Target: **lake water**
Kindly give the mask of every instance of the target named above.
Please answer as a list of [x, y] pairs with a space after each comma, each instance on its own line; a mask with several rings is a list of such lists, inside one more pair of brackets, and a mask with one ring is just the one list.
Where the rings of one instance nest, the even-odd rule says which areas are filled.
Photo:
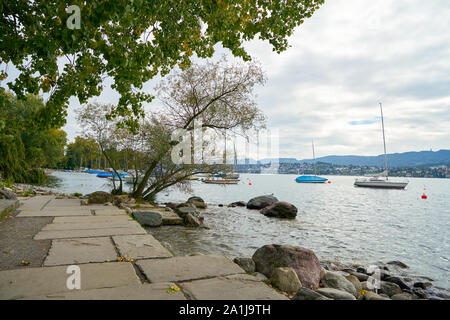
[[[377, 261], [399, 260], [409, 265], [413, 273], [428, 276], [436, 280], [435, 285], [450, 289], [449, 277], [450, 265], [450, 179], [411, 179], [406, 190], [391, 190], [359, 188], [353, 186], [354, 177], [330, 176], [331, 184], [300, 184], [295, 182], [296, 175], [261, 175], [241, 174], [241, 182], [237, 185], [210, 185], [194, 180], [192, 184], [192, 195], [175, 190], [163, 191], [157, 198], [158, 202], [184, 201], [191, 195], [201, 196], [210, 206], [202, 214], [209, 229], [193, 229], [177, 226], [148, 229], [156, 238], [169, 246], [176, 254], [183, 255], [195, 252], [226, 254], [231, 257], [240, 256], [251, 256], [257, 248], [270, 243], [299, 245], [313, 250], [321, 260], [336, 260], [344, 262], [367, 264]], [[244, 208], [223, 208], [216, 206], [241, 200], [247, 201], [253, 197], [272, 193], [281, 201], [286, 201], [296, 205], [299, 211], [295, 220], [283, 220], [265, 217], [257, 211]], [[109, 190], [108, 182], [89, 174], [56, 172], [52, 175], [61, 178], [56, 190], [68, 193], [79, 192], [85, 194], [98, 190]], [[428, 200], [420, 199], [425, 187]]]

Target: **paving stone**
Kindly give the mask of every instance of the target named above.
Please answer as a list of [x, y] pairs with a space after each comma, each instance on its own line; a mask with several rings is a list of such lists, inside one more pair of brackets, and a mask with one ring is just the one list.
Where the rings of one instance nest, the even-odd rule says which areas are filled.
[[153, 236], [146, 234], [148, 235], [135, 235], [113, 236], [113, 239], [122, 257], [131, 258], [137, 260], [137, 259], [154, 258], [169, 258], [173, 256], [166, 248], [162, 246], [160, 242], [156, 240]]
[[[18, 299], [26, 297], [41, 296], [61, 292], [66, 292], [70, 291], [66, 285], [68, 278], [73, 274], [67, 274], [67, 266], [58, 266], [54, 267], [32, 268], [23, 269], [0, 271], [0, 299]], [[115, 262], [113, 263], [101, 263], [85, 264], [79, 265], [81, 278], [81, 289], [86, 290], [98, 288], [109, 288], [141, 284], [131, 263], [125, 262]]]
[[117, 259], [117, 254], [113, 245], [109, 237], [99, 237], [95, 238], [62, 239], [53, 240], [52, 245], [44, 262], [44, 266], [66, 265], [96, 262], [104, 262], [108, 260], [113, 261]]
[[180, 284], [183, 290], [197, 300], [288, 300], [288, 298], [280, 294], [262, 282], [251, 276], [246, 274], [240, 274], [238, 275], [234, 275], [222, 277], [184, 282]]
[[24, 299], [41, 300], [51, 300], [55, 299], [59, 300], [63, 299], [64, 300], [187, 300], [181, 291], [175, 291], [171, 293], [167, 293], [169, 288], [176, 286], [174, 283], [155, 283], [153, 284], [147, 284], [110, 288], [106, 288], [86, 290], [73, 290], [69, 292], [51, 294], [44, 296], [39, 296], [26, 298]]
[[126, 215], [126, 211], [121, 209], [115, 208], [110, 208], [106, 209], [95, 209], [95, 215], [98, 216], [109, 216], [122, 215]]
[[191, 256], [175, 257], [167, 259], [161, 259], [141, 260], [136, 262], [136, 263], [151, 282], [185, 281], [210, 277], [222, 276], [234, 274], [245, 273], [245, 271], [229, 259], [223, 256], [213, 255], [201, 255], [197, 256]]
[[132, 217], [126, 216], [69, 216], [67, 217], [56, 217], [53, 219], [53, 223], [95, 223], [106, 222], [133, 221]]
[[43, 208], [45, 204], [46, 204], [50, 201], [56, 197], [52, 196], [36, 196], [22, 201], [21, 200], [22, 204], [19, 210], [39, 211]]
[[77, 210], [73, 209], [68, 209], [64, 210], [50, 210], [34, 211], [24, 210], [16, 216], [19, 217], [36, 217], [43, 216], [41, 217], [56, 216], [88, 216], [92, 215], [90, 210], [86, 210], [80, 209]]
[[77, 207], [81, 206], [81, 204], [80, 199], [53, 199], [48, 203], [46, 204], [45, 209], [47, 208], [56, 207]]
[[143, 234], [147, 234], [143, 228], [139, 227], [123, 227], [119, 228], [106, 228], [100, 229], [78, 230], [55, 230], [41, 231], [35, 235], [34, 240], [53, 239], [75, 238], [96, 237], [118, 235]]
[[116, 228], [133, 227], [138, 228], [140, 227], [138, 223], [134, 221], [129, 221], [123, 220], [125, 221], [105, 221], [107, 222], [100, 221], [88, 223], [89, 222], [81, 223], [52, 223], [45, 226], [41, 231], [54, 230], [86, 230], [93, 229]]

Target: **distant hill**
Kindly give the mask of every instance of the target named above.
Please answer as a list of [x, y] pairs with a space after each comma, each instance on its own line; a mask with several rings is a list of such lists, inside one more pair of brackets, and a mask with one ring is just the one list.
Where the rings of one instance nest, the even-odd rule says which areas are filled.
[[[423, 151], [415, 152], [395, 153], [387, 155], [389, 167], [420, 167], [424, 166], [445, 164], [450, 165], [450, 150], [440, 150], [438, 151]], [[340, 156], [333, 155], [316, 158], [317, 161], [338, 165], [350, 165], [373, 166], [384, 166], [384, 155], [372, 156], [362, 156], [352, 155]], [[309, 159], [297, 160], [293, 158], [280, 158], [280, 163], [309, 163], [313, 162], [313, 159]], [[262, 159], [260, 163], [268, 163], [276, 159]], [[256, 163], [252, 158], [248, 163]], [[239, 161], [239, 163], [243, 163], [243, 161]]]

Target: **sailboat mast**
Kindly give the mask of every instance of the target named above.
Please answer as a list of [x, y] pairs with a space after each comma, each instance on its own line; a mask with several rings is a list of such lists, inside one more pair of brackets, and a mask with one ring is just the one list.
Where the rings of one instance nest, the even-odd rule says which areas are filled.
[[382, 103], [381, 102], [379, 103], [381, 112], [382, 128], [383, 135], [384, 151], [385, 168], [386, 174], [386, 179], [388, 179], [388, 170], [387, 159], [386, 144], [385, 139], [384, 122], [383, 111], [382, 107]]
[[313, 152], [314, 166], [314, 174], [317, 175], [316, 164], [315, 154], [314, 149], [314, 144], [312, 139], [312, 148]]

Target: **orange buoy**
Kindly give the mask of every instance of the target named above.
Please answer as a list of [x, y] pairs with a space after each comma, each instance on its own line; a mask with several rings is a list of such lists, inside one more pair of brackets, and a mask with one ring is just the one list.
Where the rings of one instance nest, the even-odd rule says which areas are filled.
[[423, 199], [427, 199], [427, 195], [425, 194], [424, 194], [420, 197]]

